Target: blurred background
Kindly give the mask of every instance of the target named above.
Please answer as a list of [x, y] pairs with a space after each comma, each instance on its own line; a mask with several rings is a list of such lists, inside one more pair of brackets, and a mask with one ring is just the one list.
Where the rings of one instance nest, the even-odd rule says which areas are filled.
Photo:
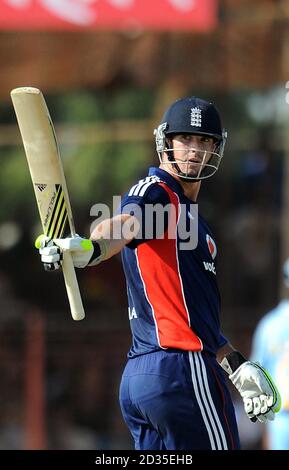
[[[124, 278], [119, 256], [97, 267], [77, 272], [86, 310], [86, 320], [76, 323], [71, 318], [61, 273], [44, 273], [33, 242], [41, 231], [32, 185], [10, 97], [10, 90], [19, 86], [36, 86], [44, 93], [56, 128], [78, 234], [88, 236], [93, 218], [89, 211], [95, 203], [105, 203], [112, 207], [112, 196], [123, 194], [134, 181], [145, 174], [148, 166], [158, 164], [152, 133], [166, 106], [179, 97], [194, 95], [213, 101], [218, 107], [229, 136], [224, 158], [219, 172], [202, 186], [198, 208], [211, 225], [219, 247], [218, 276], [222, 299], [222, 321], [224, 334], [245, 354], [250, 354], [252, 334], [260, 318], [277, 303], [283, 292], [280, 271], [283, 261], [289, 254], [289, 119], [289, 0], [58, 0], [0, 0], [0, 308], [0, 449], [131, 449], [132, 442], [121, 416], [118, 401], [118, 388], [130, 341]], [[243, 448], [261, 448], [260, 428], [248, 421], [236, 401]]]

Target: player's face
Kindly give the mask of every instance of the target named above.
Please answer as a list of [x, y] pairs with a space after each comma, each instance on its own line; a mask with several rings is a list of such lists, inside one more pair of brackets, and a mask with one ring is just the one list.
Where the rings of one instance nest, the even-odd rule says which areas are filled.
[[172, 146], [174, 158], [182, 172], [189, 176], [194, 176], [198, 175], [205, 165], [210, 159], [215, 148], [214, 139], [206, 136], [187, 134], [181, 134], [179, 135], [175, 135], [172, 140]]

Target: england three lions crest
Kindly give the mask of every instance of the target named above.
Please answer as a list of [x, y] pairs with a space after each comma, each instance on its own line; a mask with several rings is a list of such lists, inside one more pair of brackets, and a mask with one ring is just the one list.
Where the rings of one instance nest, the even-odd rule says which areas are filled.
[[191, 109], [191, 126], [196, 127], [201, 127], [202, 125], [202, 112], [200, 108], [198, 107], [194, 107], [192, 108]]

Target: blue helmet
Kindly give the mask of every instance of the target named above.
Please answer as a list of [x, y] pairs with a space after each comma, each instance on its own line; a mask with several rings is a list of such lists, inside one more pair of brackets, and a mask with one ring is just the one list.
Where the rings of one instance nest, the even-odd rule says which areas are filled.
[[[161, 163], [168, 165], [167, 171], [175, 174], [182, 178], [194, 181], [210, 177], [216, 172], [222, 159], [227, 136], [226, 132], [222, 127], [220, 116], [214, 104], [196, 97], [187, 97], [175, 101], [165, 112], [159, 126], [155, 129], [156, 147]], [[178, 134], [190, 134], [207, 136], [214, 139], [215, 143], [215, 148], [214, 152], [209, 152], [211, 155], [209, 161], [205, 161], [205, 155], [203, 160], [200, 164], [200, 168], [196, 175], [190, 177], [188, 173], [181, 172], [178, 166], [178, 160], [172, 155], [173, 151], [171, 147], [171, 138]], [[167, 153], [169, 162], [164, 162], [163, 157], [164, 152]]]

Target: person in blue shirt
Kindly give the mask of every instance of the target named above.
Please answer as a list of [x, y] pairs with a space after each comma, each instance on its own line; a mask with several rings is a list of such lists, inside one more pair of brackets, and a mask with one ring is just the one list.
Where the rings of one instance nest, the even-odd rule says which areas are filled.
[[[264, 436], [263, 447], [270, 450], [289, 450], [289, 298], [283, 298], [276, 307], [264, 315], [259, 322], [255, 330], [252, 343], [251, 360], [260, 362], [266, 369], [270, 370], [273, 379], [277, 382], [282, 401], [282, 406], [278, 415], [278, 419], [267, 424], [264, 430]], [[283, 276], [286, 287], [289, 288], [289, 259], [287, 259], [283, 266]]]
[[233, 405], [225, 378], [225, 371], [242, 396], [246, 413], [251, 420], [265, 421], [273, 419], [281, 404], [277, 388], [268, 374], [262, 367], [245, 359], [226, 339], [220, 329], [220, 297], [217, 282], [217, 248], [213, 233], [197, 209], [197, 200], [202, 182], [216, 173], [223, 157], [227, 134], [222, 127], [219, 113], [214, 104], [196, 97], [188, 97], [177, 100], [169, 106], [155, 131], [156, 148], [160, 162], [159, 167], [150, 168], [148, 174], [134, 184], [124, 196], [118, 214], [99, 223], [92, 232], [89, 240], [79, 237], [51, 240], [43, 236], [38, 241], [42, 261], [47, 271], [61, 267], [63, 250], [70, 250], [75, 267], [83, 267], [98, 264], [121, 252], [127, 287], [129, 317], [132, 336], [132, 343], [120, 385], [120, 405], [124, 419], [133, 437], [136, 450], [216, 450], [239, 449], [239, 438]]

